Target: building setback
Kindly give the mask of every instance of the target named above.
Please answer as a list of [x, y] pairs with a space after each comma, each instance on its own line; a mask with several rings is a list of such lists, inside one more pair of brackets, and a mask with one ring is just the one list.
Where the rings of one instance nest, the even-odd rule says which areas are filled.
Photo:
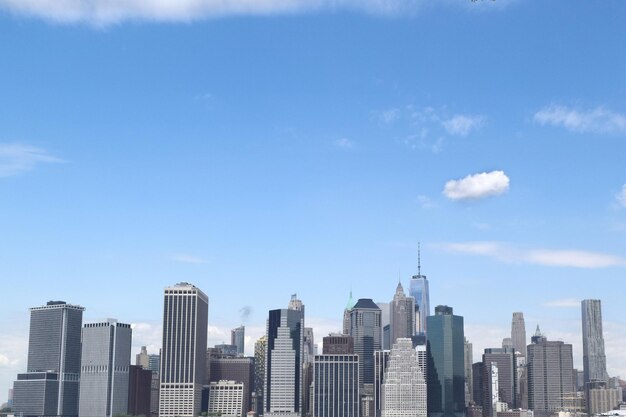
[[159, 417], [196, 417], [201, 411], [202, 388], [206, 370], [207, 331], [208, 325], [208, 297], [199, 288], [184, 282], [165, 289], [164, 294], [163, 337], [160, 366], [160, 374]]
[[82, 331], [82, 355], [79, 409], [79, 417], [112, 417], [118, 414], [126, 414], [128, 410], [129, 376], [131, 349], [132, 330], [129, 324], [118, 323], [116, 320], [110, 319], [106, 322], [86, 324]]

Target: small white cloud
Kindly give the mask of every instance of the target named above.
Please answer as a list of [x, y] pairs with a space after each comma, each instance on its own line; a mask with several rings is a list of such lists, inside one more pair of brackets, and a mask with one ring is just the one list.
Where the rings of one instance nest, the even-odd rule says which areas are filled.
[[480, 116], [464, 115], [458, 114], [449, 119], [443, 121], [442, 124], [443, 126], [450, 135], [463, 136], [467, 136], [471, 131], [479, 129], [482, 125], [484, 121], [484, 116]]
[[401, 110], [398, 108], [393, 108], [380, 112], [379, 117], [380, 122], [387, 124], [389, 124], [393, 123], [399, 119], [400, 119], [401, 115]]
[[580, 300], [575, 299], [571, 298], [567, 298], [569, 299], [564, 299], [548, 301], [549, 302], [544, 303], [544, 306], [554, 308], [580, 308], [581, 304]]
[[176, 254], [171, 256], [171, 259], [178, 262], [192, 264], [206, 264], [210, 262], [207, 259], [200, 257], [192, 255], [186, 254]]
[[443, 192], [445, 196], [452, 200], [461, 200], [478, 199], [490, 196], [502, 194], [508, 190], [510, 181], [503, 171], [492, 171], [469, 175], [462, 179], [458, 180], [451, 180], [446, 183]]
[[487, 256], [501, 261], [533, 264], [538, 265], [559, 267], [590, 268], [620, 267], [626, 266], [626, 259], [612, 255], [580, 250], [530, 249], [518, 248], [498, 242], [486, 241], [479, 241], [475, 242], [447, 243], [439, 246], [444, 250], [475, 255]]
[[626, 132], [626, 116], [601, 107], [589, 110], [578, 110], [558, 105], [550, 105], [535, 113], [534, 121], [542, 125], [550, 125], [559, 127], [563, 127], [571, 131], [579, 133], [622, 133]]
[[621, 206], [621, 207], [626, 208], [626, 185], [625, 183], [622, 187], [621, 191], [618, 193], [616, 197], [618, 202]]
[[422, 208], [427, 209], [432, 208], [436, 206], [430, 197], [429, 197], [425, 195], [419, 195], [416, 199], [418, 203]]
[[29, 145], [4, 143], [0, 145], [0, 177], [8, 177], [22, 174], [35, 168], [38, 164], [47, 163], [58, 163], [65, 162], [61, 159], [49, 154], [46, 150]]
[[341, 138], [334, 141], [334, 145], [339, 148], [346, 149], [351, 149], [355, 147], [354, 142], [347, 138]]

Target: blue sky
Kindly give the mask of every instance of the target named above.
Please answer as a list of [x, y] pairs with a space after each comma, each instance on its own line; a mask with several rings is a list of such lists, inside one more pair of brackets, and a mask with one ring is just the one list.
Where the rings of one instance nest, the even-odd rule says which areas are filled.
[[[399, 275], [404, 285], [416, 270], [417, 241], [422, 241], [422, 271], [430, 277], [431, 305], [449, 304], [462, 316], [477, 360], [482, 348], [496, 346], [508, 335], [512, 311], [524, 311], [529, 335], [538, 323], [549, 338], [574, 343], [575, 365], [581, 366], [580, 299], [602, 298], [609, 373], [626, 377], [626, 331], [620, 280], [626, 272], [626, 3], [573, 1], [358, 1], [234, 0], [217, 5], [207, 0], [115, 2], [68, 0], [64, 3], [0, 0], [0, 275], [4, 284], [0, 320], [0, 399], [26, 364], [29, 308], [55, 298], [86, 306], [85, 321], [112, 317], [135, 324], [134, 350], [143, 344], [159, 349], [162, 288], [178, 281], [192, 281], [210, 296], [210, 344], [229, 340], [228, 330], [245, 321], [249, 345], [263, 333], [267, 310], [286, 306], [291, 293], [298, 292], [318, 339], [339, 327], [348, 294], [380, 301], [391, 300]], [[240, 309], [251, 306], [251, 316], [242, 319]]]

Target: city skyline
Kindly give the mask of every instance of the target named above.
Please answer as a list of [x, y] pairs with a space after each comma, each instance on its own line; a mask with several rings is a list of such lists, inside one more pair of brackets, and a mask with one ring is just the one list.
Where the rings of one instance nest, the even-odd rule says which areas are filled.
[[1, 51], [0, 104], [0, 274], [4, 284], [0, 323], [0, 402], [27, 364], [29, 309], [55, 299], [86, 307], [83, 323], [101, 322], [112, 316], [133, 326], [133, 356], [144, 344], [152, 354], [161, 346], [163, 289], [179, 281], [193, 282], [209, 296], [209, 346], [230, 341], [230, 330], [244, 324], [246, 356], [263, 333], [268, 311], [283, 307], [290, 294], [297, 293], [307, 307], [305, 326], [314, 328], [316, 341], [340, 329], [347, 296], [390, 302], [399, 279], [408, 296], [411, 277], [418, 274], [417, 247], [421, 241], [421, 272], [428, 277], [431, 315], [436, 305], [450, 305], [465, 321], [465, 333], [477, 362], [485, 348], [498, 348], [511, 333], [511, 313], [524, 312], [527, 336], [539, 325], [548, 339], [572, 344], [574, 367], [583, 369], [580, 300], [601, 299], [607, 373], [626, 377], [626, 327], [615, 282], [626, 272], [626, 175], [622, 166], [626, 149], [626, 54], [625, 4], [559, 0], [543, 4], [504, 0], [468, 2], [414, 0], [317, 2], [314, 9], [282, 9], [269, 0], [266, 9], [215, 10], [205, 6], [192, 10], [184, 0], [176, 10], [130, 10], [129, 2], [118, 2], [120, 10], [82, 8], [75, 0], [73, 12], [51, 8], [52, 2], [0, 2]]

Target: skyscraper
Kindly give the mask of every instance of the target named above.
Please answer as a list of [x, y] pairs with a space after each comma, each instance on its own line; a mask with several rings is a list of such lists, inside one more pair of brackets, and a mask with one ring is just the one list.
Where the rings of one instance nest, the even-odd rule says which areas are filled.
[[126, 414], [128, 410], [129, 374], [132, 330], [129, 324], [119, 323], [115, 320], [111, 319], [106, 322], [85, 324], [82, 333], [82, 355], [79, 409], [79, 417], [112, 417], [118, 414]]
[[473, 385], [472, 387], [473, 380], [472, 374], [473, 354], [473, 345], [465, 337], [464, 346], [464, 352], [465, 374], [465, 397], [466, 405], [469, 405], [470, 402], [473, 401]]
[[264, 396], [264, 416], [300, 417], [302, 411], [302, 394], [304, 343], [304, 307], [301, 302], [295, 302], [293, 296], [288, 309], [270, 310], [266, 329], [267, 343], [265, 359]]
[[14, 385], [13, 412], [28, 415], [66, 416], [78, 416], [78, 407], [81, 355], [81, 334], [83, 307], [69, 304], [63, 301], [50, 301], [44, 306], [31, 308], [27, 372], [19, 375]]
[[464, 325], [462, 316], [453, 315], [453, 308], [446, 306], [436, 306], [435, 315], [428, 317], [428, 330], [427, 334], [428, 346], [428, 417], [463, 417], [465, 406], [465, 372], [464, 349]]
[[387, 369], [383, 377], [381, 412], [382, 417], [427, 417], [427, 388], [425, 379], [418, 361], [417, 354], [410, 338], [399, 338], [391, 349]]
[[313, 365], [313, 417], [359, 417], [359, 386], [358, 382], [359, 358], [357, 354], [325, 354], [316, 356]]
[[390, 345], [394, 345], [397, 338], [411, 338], [415, 333], [415, 299], [410, 296], [406, 297], [401, 283], [398, 283], [393, 299], [390, 304], [389, 319], [390, 317]]
[[429, 284], [426, 276], [421, 274], [421, 257], [420, 248], [418, 243], [418, 274], [411, 277], [409, 294], [415, 299], [416, 331], [417, 334], [425, 334], [427, 331], [427, 318], [430, 314], [429, 299]]
[[255, 366], [255, 394], [252, 406], [258, 415], [262, 414], [263, 406], [264, 381], [265, 375], [265, 359], [267, 344], [267, 337], [265, 334], [255, 342], [254, 360]]
[[231, 345], [235, 345], [237, 348], [237, 356], [244, 356], [245, 346], [245, 327], [243, 325], [231, 330]]
[[244, 415], [252, 409], [252, 393], [254, 390], [254, 380], [255, 376], [254, 359], [250, 357], [221, 357], [212, 357], [207, 365], [209, 369], [207, 373], [210, 374], [209, 383], [224, 381], [233, 381], [243, 386], [243, 404], [242, 408]]
[[495, 416], [496, 411], [493, 407], [496, 402], [506, 403], [510, 409], [516, 408], [515, 399], [515, 385], [516, 381], [515, 364], [515, 356], [512, 348], [486, 348], [482, 358], [486, 376], [492, 376], [493, 369], [497, 369], [497, 377], [498, 389], [493, 393], [493, 380], [485, 380], [483, 388], [484, 397], [483, 402], [483, 415], [486, 417]]
[[562, 409], [564, 405], [564, 399], [574, 393], [572, 345], [559, 341], [549, 341], [541, 333], [538, 326], [535, 335], [531, 338], [532, 342], [527, 348], [528, 407], [534, 411], [536, 416], [545, 416]]
[[582, 318], [583, 356], [584, 378], [585, 383], [589, 383], [595, 381], [608, 381], [608, 375], [606, 369], [606, 359], [604, 345], [601, 306], [601, 300], [593, 299], [588, 299], [581, 302]]
[[208, 323], [208, 297], [200, 289], [189, 283], [182, 282], [164, 290], [163, 340], [161, 353], [160, 376], [159, 417], [196, 417], [201, 410], [202, 389], [206, 368], [207, 333]]
[[381, 309], [370, 299], [359, 299], [350, 312], [350, 334], [354, 339], [354, 351], [359, 357], [359, 382], [361, 386], [365, 383], [370, 384], [374, 384], [374, 351], [381, 349], [381, 339], [382, 335], [381, 322]]
[[513, 347], [516, 352], [520, 352], [522, 356], [526, 357], [526, 348], [527, 342], [526, 335], [525, 322], [523, 312], [514, 312], [512, 316], [511, 335], [511, 339]]

